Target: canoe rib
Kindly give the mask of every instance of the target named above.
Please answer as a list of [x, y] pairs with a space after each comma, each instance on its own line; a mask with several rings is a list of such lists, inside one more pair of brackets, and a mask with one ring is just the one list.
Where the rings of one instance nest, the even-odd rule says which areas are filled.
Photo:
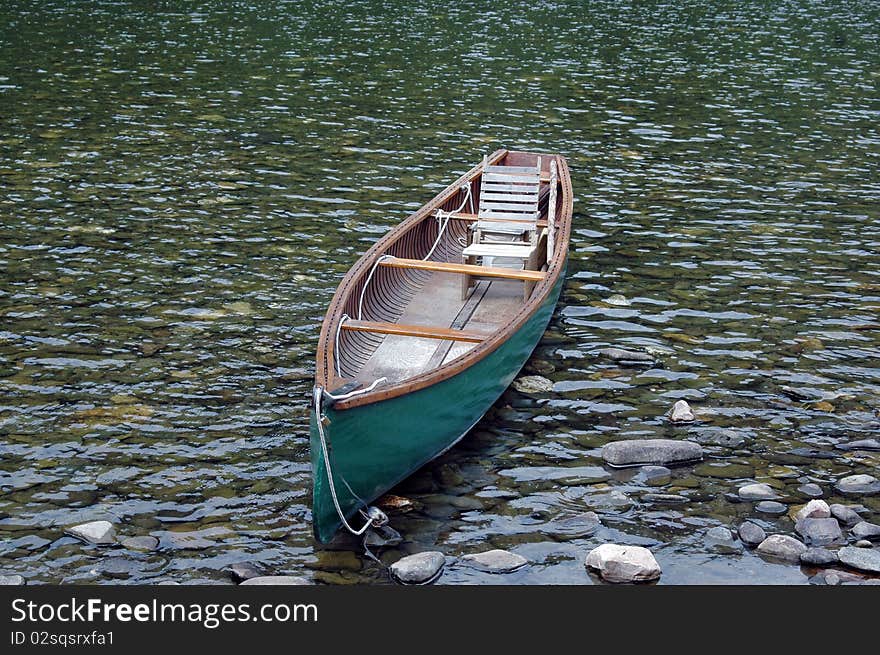
[[492, 335], [477, 332], [430, 326], [408, 325], [393, 323], [365, 321], [359, 320], [349, 320], [342, 324], [342, 330], [370, 332], [394, 335], [433, 339], [480, 343]]
[[444, 272], [514, 280], [532, 281], [537, 282], [543, 280], [546, 276], [545, 272], [529, 270], [521, 270], [499, 267], [492, 267], [446, 262], [427, 261], [393, 257], [389, 257], [381, 261], [379, 265], [400, 268]]

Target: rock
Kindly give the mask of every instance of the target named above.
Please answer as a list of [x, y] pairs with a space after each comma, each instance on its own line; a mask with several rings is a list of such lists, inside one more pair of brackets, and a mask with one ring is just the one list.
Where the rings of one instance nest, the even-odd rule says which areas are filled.
[[795, 522], [809, 518], [827, 518], [831, 517], [831, 512], [830, 508], [826, 502], [822, 500], [811, 500], [795, 514]]
[[833, 572], [826, 572], [824, 575], [824, 580], [826, 585], [834, 586], [839, 585], [841, 581], [839, 575]]
[[598, 351], [599, 356], [624, 364], [639, 365], [653, 365], [655, 359], [650, 354], [638, 351], [630, 351], [617, 348], [605, 348]]
[[777, 516], [785, 514], [787, 510], [787, 506], [777, 501], [760, 501], [755, 506], [755, 510], [760, 513]]
[[796, 524], [795, 529], [803, 538], [806, 544], [810, 545], [821, 546], [845, 542], [837, 520], [833, 518], [808, 518], [800, 520]]
[[515, 390], [521, 393], [530, 394], [534, 394], [547, 393], [553, 390], [553, 381], [541, 376], [534, 375], [532, 376], [525, 376], [515, 379], [512, 385]]
[[839, 560], [845, 565], [858, 570], [873, 573], [880, 573], [880, 550], [853, 547], [847, 546], [838, 551]]
[[736, 430], [724, 428], [709, 428], [711, 429], [701, 430], [692, 436], [693, 440], [703, 445], [715, 445], [730, 448], [735, 448], [741, 446], [746, 443], [748, 434]]
[[873, 543], [866, 539], [862, 539], [855, 542], [853, 546], [860, 548], [873, 548]]
[[121, 545], [128, 550], [146, 552], [156, 550], [159, 544], [159, 540], [155, 537], [151, 536], [137, 536], [135, 537], [128, 537], [121, 540]]
[[95, 545], [110, 545], [116, 542], [115, 531], [112, 524], [107, 521], [94, 521], [65, 529], [65, 533], [82, 541], [88, 543]]
[[240, 586], [290, 586], [311, 585], [310, 581], [302, 577], [297, 576], [277, 575], [261, 576], [249, 578], [240, 583]]
[[705, 541], [710, 548], [724, 552], [735, 552], [741, 550], [742, 545], [736, 541], [734, 535], [728, 528], [721, 526], [716, 526], [708, 530], [705, 535]]
[[805, 564], [816, 566], [824, 566], [836, 563], [838, 560], [837, 554], [824, 548], [812, 547], [800, 554], [800, 561]]
[[642, 500], [647, 503], [664, 504], [677, 504], [686, 503], [690, 500], [685, 495], [674, 494], [647, 493], [642, 496]]
[[801, 494], [810, 498], [820, 498], [823, 494], [821, 487], [814, 483], [807, 483], [800, 486], [796, 489]]
[[770, 535], [758, 545], [757, 552], [769, 557], [789, 561], [798, 562], [801, 554], [807, 550], [806, 546], [798, 540], [792, 537], [785, 535]]
[[0, 575], [0, 586], [18, 586], [25, 585], [26, 581], [24, 577], [20, 575], [15, 574], [11, 575]]
[[871, 495], [880, 493], [880, 481], [870, 475], [863, 474], [848, 476], [839, 480], [835, 486], [839, 492], [849, 495]]
[[262, 577], [274, 577], [272, 576], [266, 576], [267, 572], [263, 566], [249, 562], [238, 562], [231, 565], [229, 570], [233, 579], [242, 583], [247, 580]]
[[869, 450], [873, 451], [880, 450], [880, 440], [876, 439], [865, 439], [853, 441], [845, 444], [837, 444], [836, 448], [843, 450]]
[[767, 483], [756, 483], [743, 486], [738, 489], [738, 495], [743, 500], [774, 500], [778, 498], [776, 492]]
[[544, 527], [543, 532], [555, 538], [562, 539], [578, 538], [591, 536], [596, 533], [601, 526], [601, 522], [598, 516], [595, 512], [589, 511], [577, 515], [554, 520]]
[[620, 294], [613, 294], [603, 301], [607, 304], [614, 306], [629, 306], [630, 302], [624, 295]]
[[403, 538], [399, 532], [388, 526], [381, 526], [368, 531], [365, 543], [368, 547], [383, 548], [393, 547], [398, 545], [403, 542]]
[[673, 406], [670, 415], [670, 420], [674, 423], [687, 423], [695, 421], [695, 416], [688, 403], [683, 399], [677, 401]]
[[861, 521], [852, 527], [851, 530], [852, 535], [859, 539], [872, 540], [880, 539], [880, 525], [875, 524], [863, 521]]
[[381, 510], [404, 513], [414, 510], [418, 507], [418, 503], [406, 497], [390, 494], [386, 494], [379, 499], [376, 504]]
[[840, 504], [831, 504], [830, 509], [832, 515], [845, 525], [852, 525], [862, 521], [861, 516], [854, 510], [850, 507]]
[[635, 440], [625, 440], [608, 443], [602, 449], [602, 457], [609, 464], [613, 466], [622, 467], [645, 464], [666, 465], [696, 461], [703, 457], [702, 446], [693, 442], [665, 439], [637, 439]]
[[738, 532], [741, 541], [748, 546], [753, 547], [757, 546], [766, 539], [766, 533], [761, 527], [754, 523], [749, 521], [747, 521], [740, 525]]
[[520, 555], [503, 550], [496, 549], [481, 553], [465, 555], [461, 558], [463, 562], [474, 566], [484, 571], [492, 573], [507, 573], [519, 569], [527, 564], [528, 560]]
[[431, 582], [439, 577], [445, 563], [445, 557], [442, 553], [435, 551], [427, 551], [404, 557], [391, 565], [390, 572], [394, 579], [403, 584], [425, 584]]
[[640, 468], [638, 473], [636, 479], [646, 485], [651, 486], [660, 486], [668, 484], [671, 480], [671, 472], [669, 468], [662, 466], [648, 465]]
[[590, 551], [585, 562], [585, 567], [598, 571], [602, 578], [607, 581], [624, 583], [652, 581], [658, 579], [661, 574], [661, 569], [653, 555], [647, 548], [636, 546], [626, 546], [614, 544], [604, 544]]

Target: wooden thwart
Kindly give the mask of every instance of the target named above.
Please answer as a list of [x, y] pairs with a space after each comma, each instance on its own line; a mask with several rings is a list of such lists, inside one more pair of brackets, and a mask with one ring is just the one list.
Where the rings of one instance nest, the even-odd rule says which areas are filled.
[[381, 260], [380, 265], [392, 267], [455, 273], [490, 278], [501, 278], [537, 282], [542, 280], [547, 276], [546, 272], [530, 270], [519, 270], [500, 267], [491, 267], [467, 264], [462, 264], [450, 262], [439, 262], [389, 257]]
[[478, 343], [483, 341], [492, 335], [477, 332], [438, 327], [414, 325], [406, 325], [393, 323], [356, 320], [348, 320], [341, 325], [343, 330], [368, 332], [433, 339]]
[[[531, 225], [534, 221], [523, 219], [500, 219], [485, 217], [480, 217], [476, 214], [466, 213], [458, 213], [456, 214], [452, 214], [450, 218], [454, 220], [469, 221], [469, 222], [484, 221], [515, 222], [522, 222]], [[547, 227], [547, 220], [537, 220], [537, 227]]]

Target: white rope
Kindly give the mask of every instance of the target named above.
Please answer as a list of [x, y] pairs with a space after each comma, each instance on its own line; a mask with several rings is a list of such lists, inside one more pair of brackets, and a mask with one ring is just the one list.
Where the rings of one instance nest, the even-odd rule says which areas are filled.
[[[428, 261], [439, 244], [452, 216], [461, 212], [466, 204], [470, 201], [470, 208], [473, 213], [473, 200], [471, 190], [471, 184], [461, 185], [466, 194], [465, 198], [457, 209], [445, 212], [439, 208], [436, 211], [435, 216], [438, 222], [438, 234], [431, 248], [428, 253], [423, 259], [423, 261]], [[442, 219], [443, 221], [442, 227], [439, 226]]]
[[341, 358], [339, 353], [340, 341], [340, 335], [343, 324], [351, 318], [348, 314], [343, 314], [339, 322], [337, 327], [334, 345], [337, 377], [342, 377], [341, 370]]
[[372, 391], [377, 386], [382, 383], [387, 381], [387, 377], [381, 377], [375, 381], [365, 389], [360, 389], [344, 394], [338, 395], [334, 395], [326, 391], [323, 393], [328, 397], [335, 401], [345, 400], [357, 395], [368, 393]]

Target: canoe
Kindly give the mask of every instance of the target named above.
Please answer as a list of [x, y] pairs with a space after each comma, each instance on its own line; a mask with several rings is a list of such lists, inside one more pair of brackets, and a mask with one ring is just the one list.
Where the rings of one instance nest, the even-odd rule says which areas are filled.
[[[564, 281], [572, 214], [572, 190], [567, 162], [561, 155], [501, 150], [494, 152], [376, 242], [343, 277], [328, 308], [319, 337], [311, 415], [312, 519], [317, 541], [328, 542], [342, 527], [356, 535], [383, 521], [384, 516], [369, 504], [464, 437], [512, 382], [537, 345], [554, 311]], [[504, 166], [516, 170], [540, 167], [540, 191], [536, 217], [541, 249], [531, 271], [520, 260], [478, 258], [478, 264], [464, 263], [463, 250], [484, 207], [480, 203], [482, 171]]]

